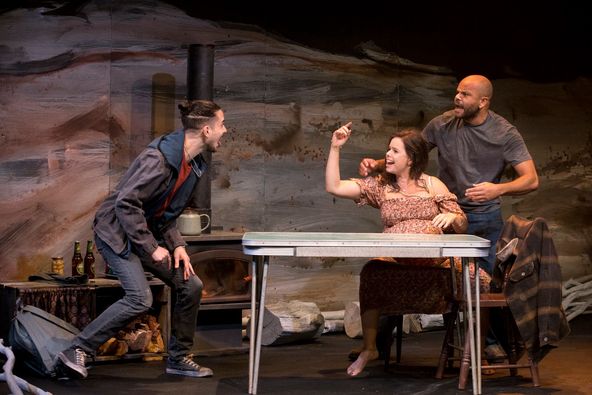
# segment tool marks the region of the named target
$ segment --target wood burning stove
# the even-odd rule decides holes
[[[249,300],[250,279],[248,263],[243,253],[236,250],[218,249],[201,252],[192,255],[191,257],[196,274],[200,277],[203,282],[204,286],[202,294],[202,304],[224,303],[237,302],[245,302],[245,298]]]

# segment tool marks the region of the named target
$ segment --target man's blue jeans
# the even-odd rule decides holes
[[[182,358],[189,353],[193,345],[193,340],[203,284],[196,275],[192,275],[186,282],[183,278],[183,270],[181,265],[177,270],[173,268],[169,269],[167,264],[158,265],[152,262],[141,262],[140,258],[130,250],[126,251],[120,255],[116,254],[108,245],[95,235],[95,242],[98,250],[120,281],[125,294],[123,298],[110,306],[88,325],[83,330],[74,341],[73,345],[82,348],[86,353],[94,354],[97,348],[133,319],[151,308],[153,299],[144,271],[149,271],[172,288],[174,305],[172,314],[171,333],[168,350],[169,358],[174,360]]]
[[[500,208],[494,211],[483,213],[466,213],[468,222],[468,226],[467,233],[488,239],[491,243],[488,257],[482,258],[476,258],[480,267],[484,269],[490,276],[493,272],[496,256],[496,244],[500,236],[503,229],[503,221]],[[489,345],[497,343],[496,337],[491,328],[489,328],[485,339],[485,344]]]
[[[478,236],[490,240],[491,244],[488,257],[484,258],[477,258],[479,264],[487,273],[492,274],[495,263],[496,244],[501,234],[503,227],[503,221],[500,208],[494,211],[482,213],[466,213],[468,222],[468,228],[466,233]]]

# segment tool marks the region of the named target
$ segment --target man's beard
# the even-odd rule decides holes
[[[460,118],[466,121],[469,121],[475,118],[479,112],[479,108],[476,104],[475,106],[467,107],[463,107],[463,114]]]

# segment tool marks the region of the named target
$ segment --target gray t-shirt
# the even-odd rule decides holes
[[[430,145],[430,149],[437,147],[438,151],[439,177],[458,198],[459,203],[465,212],[490,212],[500,207],[501,198],[481,203],[470,201],[465,197],[465,190],[477,183],[484,182],[498,183],[507,164],[514,166],[520,163],[532,159],[522,137],[516,128],[505,119],[491,110],[483,124],[475,126],[465,124],[463,120],[455,117],[451,110],[429,121],[422,133]]]

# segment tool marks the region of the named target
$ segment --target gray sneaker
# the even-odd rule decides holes
[[[194,362],[191,356],[186,356],[179,360],[172,360],[170,358],[167,362],[166,373],[168,374],[181,375],[193,377],[209,377],[213,376],[213,371],[206,367],[201,366]]]
[[[59,362],[65,369],[69,376],[75,378],[86,378],[88,374],[85,365],[85,361],[86,355],[82,349],[78,348],[71,348],[58,353],[57,357]]]

